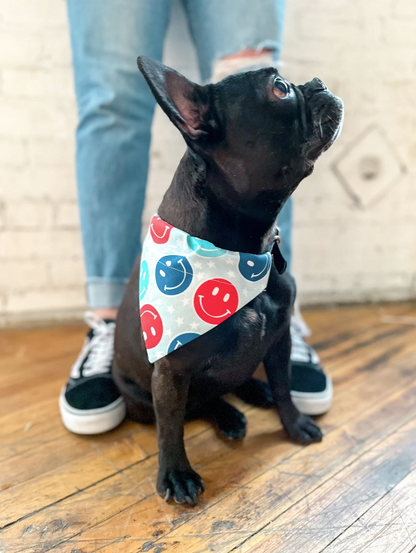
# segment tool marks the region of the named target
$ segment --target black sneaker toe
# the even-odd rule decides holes
[[[312,363],[292,362],[291,385],[291,390],[293,391],[307,393],[319,393],[325,391],[327,384],[327,378],[325,374],[319,366]]]
[[[90,377],[85,379],[81,382],[77,382],[72,387],[70,381],[65,392],[65,397],[69,405],[75,409],[84,410],[89,410],[103,408],[111,404],[120,397],[119,391],[112,379],[110,374],[106,375],[99,375],[95,377]]]

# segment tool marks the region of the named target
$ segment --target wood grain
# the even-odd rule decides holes
[[[154,428],[128,422],[104,436],[82,437],[69,434],[60,423],[57,398],[82,341],[85,327],[0,332],[0,526],[0,551],[9,553],[58,551],[73,552],[135,553],[140,551],[193,553],[214,552],[266,553],[283,552],[309,553],[410,552],[416,543],[416,508],[414,496],[416,453],[416,347],[416,325],[382,322],[380,306],[307,311],[306,317],[314,332],[313,339],[336,385],[332,411],[319,419],[325,434],[323,443],[304,448],[288,441],[274,412],[252,408],[234,400],[246,413],[249,425],[247,437],[240,445],[222,441],[205,421],[194,421],[185,425],[186,446],[192,464],[208,485],[197,509],[165,504],[154,491],[157,466],[157,442]],[[383,306],[385,314],[416,317],[412,304]]]

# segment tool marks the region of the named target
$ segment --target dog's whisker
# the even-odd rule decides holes
[[[320,135],[322,139],[323,137],[322,121],[322,119],[320,118],[318,123],[320,131]]]

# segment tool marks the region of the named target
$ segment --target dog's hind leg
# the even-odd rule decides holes
[[[269,384],[251,377],[249,380],[234,390],[234,394],[245,402],[256,407],[266,408],[270,408],[274,405],[272,392]]]
[[[245,437],[246,431],[246,426],[247,422],[244,414],[221,398],[217,398],[202,405],[190,414],[193,418],[203,418],[208,420],[214,424],[220,435],[230,440],[239,440]]]
[[[112,372],[114,380],[123,397],[126,406],[127,416],[130,419],[143,424],[155,424],[155,415],[153,407],[152,398],[151,394],[140,388],[134,381],[127,377],[122,375],[118,369],[116,359],[113,364],[113,368]]]

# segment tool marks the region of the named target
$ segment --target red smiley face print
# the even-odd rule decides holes
[[[155,215],[152,219],[150,225],[150,233],[153,240],[156,244],[164,244],[168,242],[170,235],[171,231],[173,227],[164,221],[159,217]]]
[[[198,316],[205,322],[215,325],[219,324],[237,311],[239,298],[235,286],[225,279],[211,279],[201,284],[197,290],[194,297],[194,308]]]
[[[148,350],[157,346],[161,340],[163,335],[163,323],[161,317],[156,308],[149,304],[145,304],[140,310],[141,323],[145,345]]]

